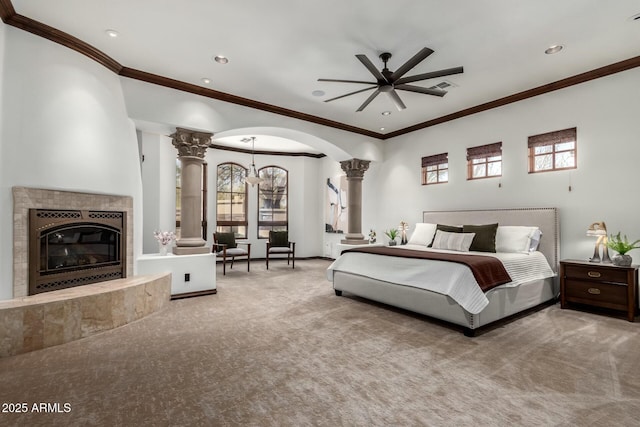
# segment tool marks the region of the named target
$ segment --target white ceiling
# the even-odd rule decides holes
[[[213,144],[227,146],[233,148],[248,151],[252,151],[252,143],[244,140],[248,138],[255,137],[255,152],[266,151],[276,151],[290,153],[299,153],[320,154],[320,151],[305,144],[285,138],[269,135],[252,134],[250,135],[232,136],[213,138]]]
[[[66,32],[94,46],[125,66],[377,132],[387,133],[629,58],[640,55],[640,20],[629,19],[640,12],[640,0],[524,0],[397,0],[392,2],[376,0],[268,0],[225,1],[221,0],[55,0],[12,0],[16,12]],[[393,55],[388,65],[392,72],[424,47],[430,47],[436,52],[405,75],[411,75],[458,66],[464,66],[464,73],[443,78],[456,85],[444,98],[402,91],[398,92],[408,109],[398,112],[387,97],[381,94],[362,112],[355,111],[371,92],[365,92],[328,103],[322,100],[364,88],[364,85],[318,82],[318,78],[370,80],[372,76],[354,55],[365,54],[376,66],[383,67],[378,55],[386,50]],[[554,44],[564,44],[564,49],[556,55],[545,55],[544,50]],[[226,55],[230,62],[224,66],[211,60],[214,55]],[[415,84],[428,87],[444,80],[440,78]],[[106,29],[118,30],[119,38],[109,38]],[[322,90],[327,94],[321,97],[312,96],[313,90]],[[202,83],[202,78],[211,78],[211,84]],[[393,112],[388,117],[380,114],[385,110]]]

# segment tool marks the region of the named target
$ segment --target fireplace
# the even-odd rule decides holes
[[[118,211],[29,209],[29,295],[126,277],[125,247],[126,241],[126,212]]]

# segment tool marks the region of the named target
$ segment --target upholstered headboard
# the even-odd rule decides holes
[[[560,249],[559,218],[557,208],[516,208],[512,209],[470,210],[436,211],[423,211],[423,223],[436,223],[453,225],[498,223],[500,225],[511,225],[538,226],[542,232],[542,236],[538,250],[544,254],[553,270],[558,272]]]

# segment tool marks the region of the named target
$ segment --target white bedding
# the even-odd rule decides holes
[[[451,262],[397,257],[355,252],[347,252],[336,259],[327,269],[327,279],[333,282],[333,271],[339,271],[359,275],[387,282],[433,291],[450,297],[471,314],[478,314],[490,303],[467,265]],[[541,252],[533,252],[528,254],[514,253],[502,253],[468,252],[468,254],[492,256],[501,260],[512,281],[499,287],[514,287],[527,282],[556,276]],[[405,245],[400,248],[423,251],[459,253],[451,251],[430,249],[420,245]]]

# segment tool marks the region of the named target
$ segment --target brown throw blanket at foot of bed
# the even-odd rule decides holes
[[[494,257],[471,254],[458,254],[424,251],[401,248],[394,248],[379,246],[371,247],[360,247],[344,250],[342,253],[354,252],[376,254],[399,257],[425,259],[459,263],[468,266],[472,272],[481,289],[485,292],[495,287],[512,281],[504,266],[500,260]]]

